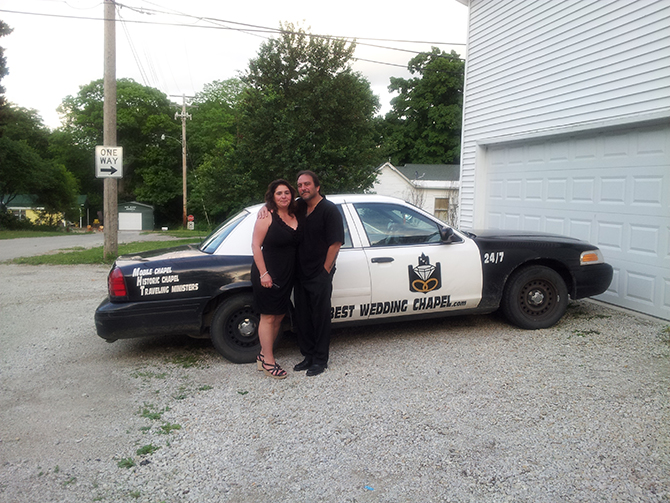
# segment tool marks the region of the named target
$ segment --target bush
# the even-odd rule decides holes
[[[29,230],[33,228],[33,224],[27,220],[19,220],[15,215],[8,211],[0,211],[0,230]]]
[[[36,224],[27,219],[19,219],[12,213],[8,211],[6,212],[0,211],[0,230],[22,230],[45,231],[50,231],[63,230],[63,227],[57,224],[53,225],[45,224],[46,223]]]

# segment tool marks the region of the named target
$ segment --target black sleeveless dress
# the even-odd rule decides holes
[[[262,251],[266,267],[273,281],[273,288],[266,288],[261,285],[259,271],[254,261],[251,268],[251,279],[253,291],[254,308],[261,314],[279,315],[289,313],[290,297],[293,288],[297,247],[299,239],[299,232],[286,224],[276,213],[271,213],[272,220],[262,245]]]

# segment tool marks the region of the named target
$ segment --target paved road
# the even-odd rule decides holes
[[[81,234],[73,233],[60,236],[25,238],[10,239],[0,240],[0,261],[9,260],[14,258],[40,255],[64,249],[79,247],[90,248],[104,245],[104,233],[100,232]],[[118,243],[126,243],[138,241],[167,241],[179,239],[159,233],[148,233],[140,231],[118,231]]]

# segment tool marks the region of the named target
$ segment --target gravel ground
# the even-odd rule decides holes
[[[234,365],[219,357],[208,341],[183,338],[127,340],[108,345],[94,334],[93,311],[104,295],[107,268],[92,266],[64,267],[0,265],[0,502],[97,502],[248,502],[271,501],[312,502],[670,502],[670,323],[617,310],[589,301],[571,302],[567,316],[553,329],[521,332],[493,316],[472,316],[335,331],[329,370],[315,378],[292,372],[283,382],[267,378],[252,365]],[[301,359],[290,337],[277,350],[277,359],[289,370]]]

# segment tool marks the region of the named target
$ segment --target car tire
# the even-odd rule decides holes
[[[568,303],[568,291],[564,280],[558,273],[549,267],[541,266],[527,266],[515,272],[509,279],[505,288],[501,305],[502,311],[506,318],[513,324],[525,329],[538,329],[551,327],[559,321],[566,311]]]
[[[253,297],[251,293],[238,294],[225,300],[217,309],[213,317],[210,332],[212,342],[215,348],[220,354],[233,363],[250,363],[255,361],[257,355],[260,351],[260,342],[258,336],[258,328],[260,320],[260,314],[253,309]]]

